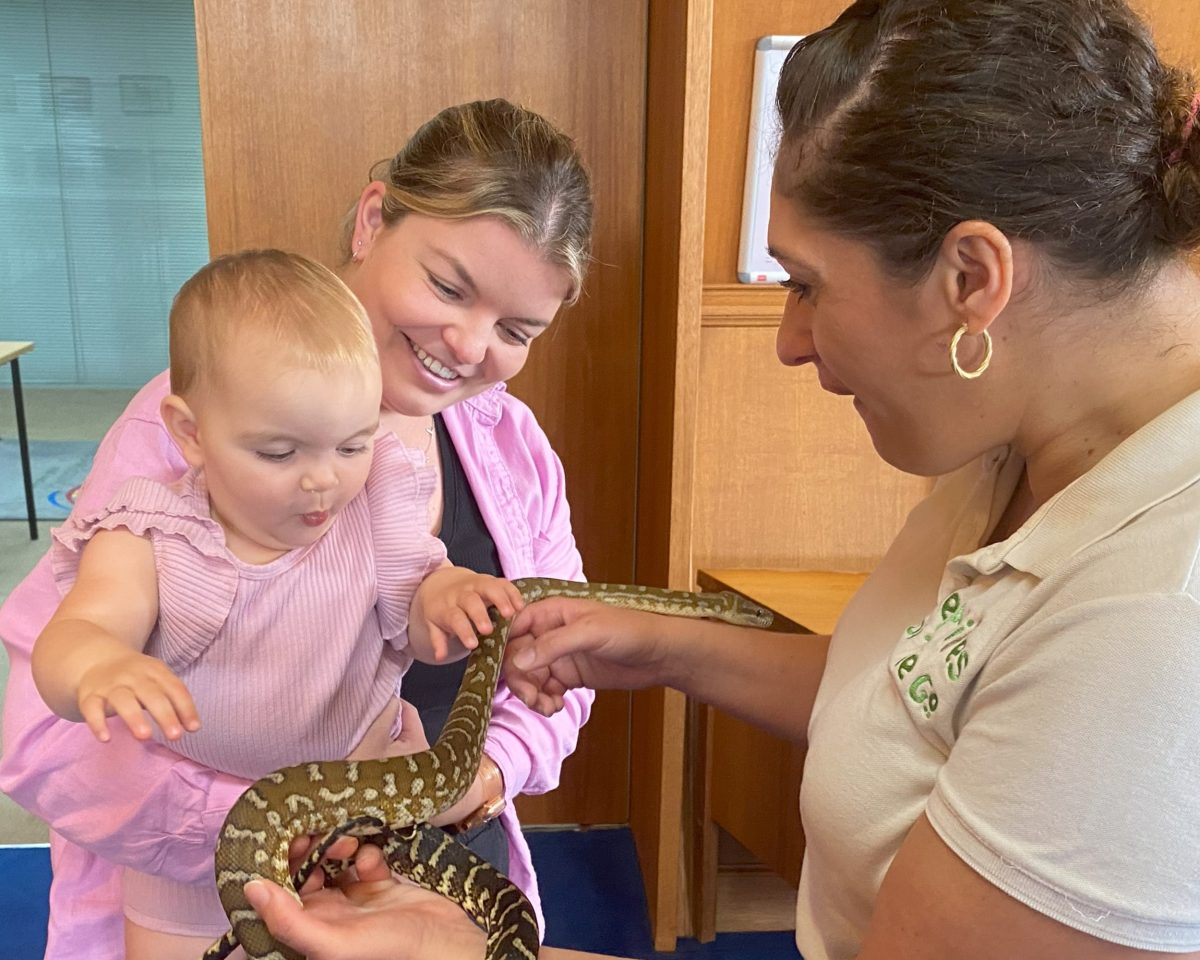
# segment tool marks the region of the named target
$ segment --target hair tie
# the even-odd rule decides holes
[[[1188,115],[1182,128],[1179,146],[1168,157],[1168,166],[1174,165],[1182,160],[1186,146],[1192,135],[1197,121],[1197,116],[1200,111],[1200,90],[1198,90],[1193,98]]]

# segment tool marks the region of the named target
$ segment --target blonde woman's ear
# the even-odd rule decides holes
[[[160,414],[167,429],[189,465],[194,468],[201,468],[203,464],[203,454],[198,438],[198,429],[196,419],[188,403],[180,396],[172,394],[163,399],[160,405]]]
[[[351,247],[353,259],[360,260],[367,253],[376,234],[383,225],[383,204],[387,191],[387,184],[375,179],[366,186],[360,196],[355,213],[354,228]]]

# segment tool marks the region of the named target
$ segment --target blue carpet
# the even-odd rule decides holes
[[[679,939],[676,952],[655,953],[650,930],[648,912],[632,834],[627,827],[584,830],[531,830],[526,833],[538,877],[547,925],[545,941],[547,945],[650,960],[689,958],[696,960],[802,960],[795,947],[794,932],[720,933],[713,943],[701,944],[690,938]]]
[[[54,521],[64,519],[69,513],[75,489],[83,480],[89,469],[98,443],[91,441],[63,441],[33,440],[29,442],[31,471],[34,482],[35,508],[39,520]],[[27,516],[18,440],[0,439],[0,520],[24,520]]]
[[[3,919],[4,936],[0,936],[0,960],[36,960],[43,956],[46,942],[47,896],[50,880],[49,850],[46,845],[33,846],[0,846],[0,915]]]
[[[646,904],[632,836],[627,827],[584,830],[530,830],[527,836],[539,878],[547,924],[546,943],[555,946],[650,960],[799,960],[792,933],[721,933],[712,944],[700,944],[690,939],[681,939],[675,952],[658,954],[653,950]],[[0,917],[3,921],[3,934],[0,938],[0,960],[36,960],[44,954],[50,872],[48,847],[44,846],[0,846]]]

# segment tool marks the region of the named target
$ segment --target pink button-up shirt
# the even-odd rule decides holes
[[[29,664],[31,646],[60,600],[46,556],[0,607],[0,630],[11,664],[4,711],[0,790],[51,825],[52,884],[46,960],[119,960],[124,956],[120,871],[123,865],[190,883],[212,876],[215,838],[226,813],[249,783],[211,770],[156,745],[138,742],[114,724],[110,743],[97,744],[85,725],[60,720],[44,705],[33,684]],[[442,415],[498,552],[504,575],[582,579],[582,564],[572,533],[561,464],[529,409],[499,386],[447,409]],[[563,711],[548,719],[531,712],[500,685],[485,748],[503,772],[508,796],[545,793],[557,786],[562,761],[574,748],[594,695],[589,691],[571,692]],[[75,508],[88,511],[103,507],[127,477],[146,476],[169,484],[187,468],[158,415],[159,403],[169,390],[165,372],[142,388],[103,440]],[[501,817],[508,837],[511,879],[525,890],[542,918],[529,851],[511,805]]]

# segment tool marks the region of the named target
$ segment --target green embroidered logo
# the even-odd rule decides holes
[[[961,603],[961,598],[957,592],[947,597],[941,607],[941,617],[943,621],[952,621],[956,623],[960,621],[962,616]]]
[[[922,647],[937,639],[937,648],[943,659],[946,679],[954,683],[961,679],[969,663],[967,644],[968,636],[978,621],[966,615],[960,594],[956,591],[944,599],[939,608],[940,621],[927,630],[929,618],[906,628],[904,634],[905,640],[915,640],[919,635]],[[922,672],[907,685],[907,696],[914,703],[920,706],[925,717],[930,718],[937,709],[939,701],[932,673]],[[913,673],[921,659],[921,650],[904,655],[895,664],[897,678],[902,681]]]
[[[947,678],[952,681],[959,680],[969,661],[965,638],[953,645],[949,651],[945,654]]]
[[[917,654],[910,654],[897,663],[899,679],[904,679],[906,675],[912,671],[918,660]]]
[[[932,688],[932,678],[927,674],[922,674],[911,683],[908,689],[908,696],[916,703],[921,705],[924,715],[928,718],[936,711],[938,704],[938,696]]]

